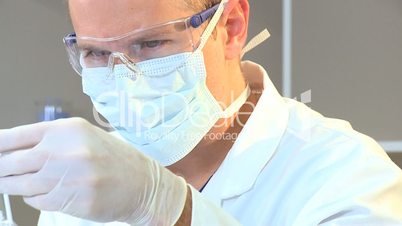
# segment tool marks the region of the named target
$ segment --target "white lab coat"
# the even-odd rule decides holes
[[[251,62],[245,62],[242,67],[251,87],[261,86],[263,81],[264,91],[253,113],[221,166],[208,183],[202,194],[193,189],[193,206],[192,225],[215,226],[221,225],[278,226],[393,226],[402,225],[402,172],[388,157],[379,145],[372,139],[353,130],[347,121],[326,118],[299,102],[281,97],[272,84],[263,68]],[[58,213],[42,212],[38,226],[126,226],[122,223],[114,223],[100,224],[79,219]]]

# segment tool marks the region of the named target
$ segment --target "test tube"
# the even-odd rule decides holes
[[[9,196],[7,194],[3,194],[3,204],[1,209],[0,210],[0,226],[17,226],[14,222],[11,208]]]

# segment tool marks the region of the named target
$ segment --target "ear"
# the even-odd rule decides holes
[[[226,60],[230,60],[239,59],[242,49],[244,46],[247,39],[248,26],[249,22],[249,11],[250,9],[248,0],[229,0],[225,8],[220,24],[224,29],[225,43],[225,56]]]

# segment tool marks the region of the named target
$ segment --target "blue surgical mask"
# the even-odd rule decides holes
[[[101,69],[85,69],[82,74],[84,91],[91,99],[97,111],[107,119],[123,137],[131,143],[140,151],[157,160],[163,165],[170,165],[178,161],[188,154],[202,139],[220,118],[225,118],[233,116],[245,102],[249,93],[247,88],[243,93],[233,104],[224,110],[212,95],[206,85],[206,73],[202,51],[197,51],[193,53],[185,53],[139,63],[138,68],[142,71],[149,71],[150,67],[154,72],[164,73],[178,63],[185,61],[183,65],[163,76],[150,73],[144,76],[135,77],[133,73],[123,65],[116,65],[113,78],[105,78]]]
[[[135,73],[123,64],[114,66],[113,77],[106,76],[108,68],[101,68],[83,69],[82,76],[84,93],[90,96],[96,110],[107,119],[112,126],[128,141],[140,151],[166,166],[174,164],[189,154],[211,129],[219,119],[232,117],[246,101],[250,92],[248,86],[232,104],[224,110],[213,96],[207,87],[206,80],[207,75],[202,50],[221,16],[217,15],[211,21],[202,36],[199,47],[193,53],[183,53],[162,58],[139,62],[136,66],[141,73]]]

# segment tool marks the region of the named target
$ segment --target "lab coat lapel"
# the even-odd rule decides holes
[[[256,64],[249,62],[244,62],[243,67],[246,73],[262,73],[264,80],[264,90],[257,105],[232,148],[221,166],[212,178],[202,193],[220,206],[223,200],[229,199],[240,195],[246,192],[252,188],[258,176],[274,154],[286,129],[288,120],[289,114],[283,99],[274,86],[263,68]]]

